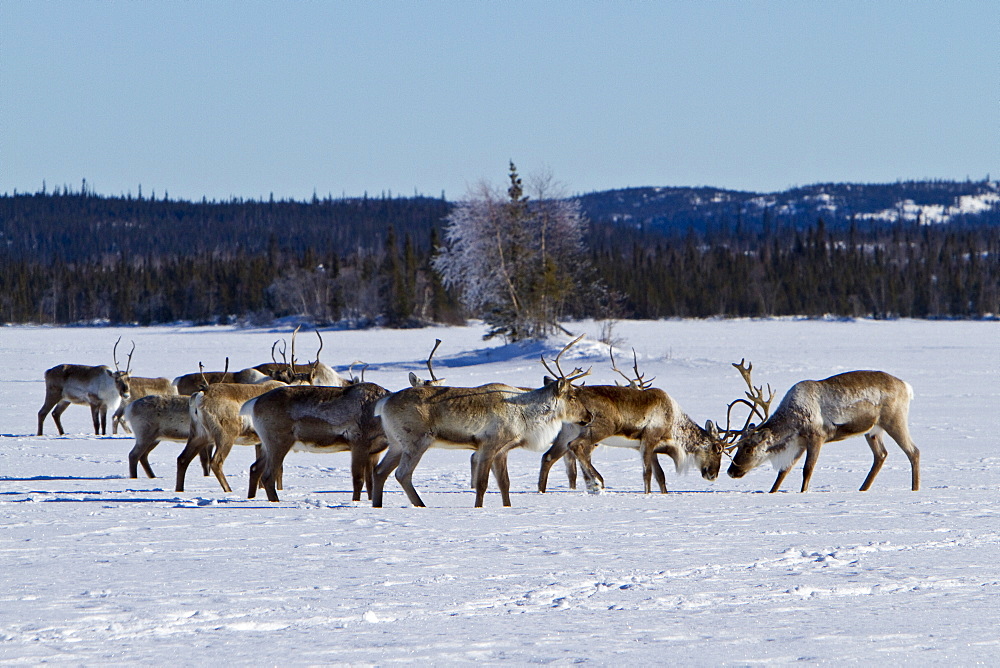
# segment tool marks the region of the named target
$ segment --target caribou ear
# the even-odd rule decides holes
[[[422,384],[421,382],[414,372],[409,372],[409,381],[412,387],[416,387]]]
[[[546,374],[543,378],[543,386],[548,385],[555,381],[555,379],[547,375]]]
[[[712,420],[707,420],[705,427],[705,431],[708,432],[711,437],[718,439],[720,435],[718,429]]]

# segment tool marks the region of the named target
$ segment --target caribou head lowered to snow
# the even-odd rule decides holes
[[[550,468],[561,456],[573,455],[582,467],[587,488],[593,494],[604,489],[604,480],[592,463],[592,454],[598,444],[637,449],[641,455],[645,493],[651,493],[651,479],[655,474],[661,493],[667,493],[664,473],[657,460],[657,453],[671,456],[677,470],[683,470],[692,464],[696,465],[706,480],[713,481],[718,477],[724,445],[720,432],[710,419],[703,429],[687,416],[676,401],[661,389],[651,387],[652,379],[646,380],[639,370],[634,350],[634,377],[629,377],[616,367],[612,353],[612,368],[624,377],[629,386],[610,385],[585,386],[580,388],[578,397],[594,417],[588,426],[565,423],[552,446],[543,457],[539,475],[538,490],[545,493]],[[568,461],[567,468],[571,482],[575,487],[575,469]]]
[[[911,489],[916,492],[920,487],[919,453],[910,436],[908,428],[908,413],[913,391],[908,383],[881,371],[851,371],[818,381],[806,380],[795,384],[783,398],[775,413],[757,427],[749,427],[736,443],[736,453],[727,473],[734,478],[740,478],[760,464],[770,461],[779,472],[769,492],[776,492],[792,467],[805,454],[801,491],[806,492],[821,449],[824,444],[863,434],[874,456],[873,465],[860,489],[864,491],[869,489],[888,455],[882,440],[882,433],[888,433],[905,453],[911,464]]]

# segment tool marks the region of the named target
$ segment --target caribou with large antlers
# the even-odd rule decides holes
[[[629,386],[585,386],[580,388],[578,398],[594,417],[589,425],[564,424],[552,447],[543,455],[538,484],[538,492],[545,492],[550,468],[559,458],[572,453],[581,466],[588,491],[596,493],[604,488],[604,480],[591,461],[592,453],[598,444],[639,449],[643,465],[644,492],[651,493],[651,479],[655,474],[661,493],[667,492],[664,474],[656,459],[656,454],[665,454],[671,457],[678,471],[686,469],[690,463],[696,464],[705,480],[714,481],[718,476],[724,444],[719,431],[710,420],[702,429],[686,415],[674,399],[661,389],[649,387],[652,379],[646,380],[639,371],[636,356],[633,350],[635,378],[631,378],[619,370],[611,355],[612,368],[629,382]]]
[[[411,482],[413,471],[427,449],[434,446],[476,450],[475,467],[476,507],[482,507],[491,469],[497,479],[504,506],[510,505],[506,460],[508,451],[516,446],[540,451],[550,443],[564,422],[589,423],[592,417],[576,396],[580,390],[571,383],[589,374],[578,369],[568,375],[562,372],[558,358],[580,339],[576,339],[561,350],[555,361],[559,372],[540,389],[528,391],[496,383],[472,388],[458,388],[426,386],[408,388],[388,396],[378,402],[374,413],[380,417],[389,442],[389,450],[375,469],[373,507],[381,507],[385,480],[393,470],[412,504],[421,507],[425,506]]]
[[[305,384],[334,387],[342,387],[350,384],[350,380],[342,376],[332,368],[320,361],[320,356],[323,346],[323,340],[318,330],[315,330],[320,343],[317,351],[315,361],[307,364],[297,364],[295,357],[295,347],[296,335],[301,327],[296,327],[292,334],[291,341],[291,361],[285,360],[285,347],[279,351],[283,359],[282,363],[276,360],[275,353],[278,341],[273,344],[271,354],[273,362],[256,365],[252,368],[274,379],[290,384]]]
[[[912,387],[904,381],[881,371],[850,371],[818,381],[806,380],[795,384],[784,397],[775,412],[758,426],[747,425],[735,443],[736,453],[727,473],[734,478],[741,478],[752,469],[768,460],[779,472],[769,492],[777,492],[791,468],[805,454],[801,492],[807,491],[821,448],[825,444],[864,434],[874,457],[873,465],[860,489],[869,490],[888,455],[881,436],[887,432],[905,453],[911,465],[911,489],[916,492],[920,488],[919,453],[910,436],[908,426],[909,405],[913,395]]]
[[[124,371],[119,370],[116,353],[121,337],[114,344],[113,355],[115,369],[114,373],[106,365],[92,366],[63,364],[47,369],[44,375],[46,390],[45,402],[38,412],[38,436],[43,435],[43,422],[51,410],[59,435],[65,434],[61,422],[61,415],[71,403],[90,406],[95,434],[106,435],[107,414],[109,410],[114,413],[123,399],[129,398],[129,374],[134,342]]]

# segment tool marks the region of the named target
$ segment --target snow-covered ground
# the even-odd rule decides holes
[[[799,471],[790,474],[783,493],[768,495],[774,472],[765,466],[738,480],[668,473],[669,495],[641,494],[641,466],[634,451],[601,448],[594,458],[609,487],[600,497],[569,490],[561,465],[554,467],[547,495],[535,493],[539,454],[517,451],[510,459],[513,507],[505,509],[492,489],[483,509],[473,510],[466,451],[430,450],[413,479],[429,508],[411,509],[394,478],[388,479],[384,509],[351,503],[347,455],[290,454],[281,503],[245,499],[252,448],[237,448],[226,463],[232,495],[191,467],[186,494],[172,492],[177,444],[163,443],[150,457],[159,479],[127,479],[128,436],[95,438],[86,408],[72,405],[62,417],[69,435],[58,438],[50,418],[43,438],[34,435],[45,369],[57,363],[110,364],[114,339],[134,340],[133,374],[171,377],[205,366],[220,369],[228,355],[234,370],[269,359],[271,343],[288,331],[221,328],[1,328],[0,339],[0,663],[211,665],[218,662],[262,664],[506,663],[637,662],[705,665],[815,663],[996,664],[1000,647],[1000,322],[738,320],[619,323],[623,367],[634,345],[643,371],[676,399],[696,421],[724,420],[725,405],[745,389],[731,362],[752,359],[755,383],[770,383],[781,395],[796,381],[851,369],[880,368],[912,383],[911,432],[922,453],[923,490],[909,492],[909,464],[895,444],[871,492],[858,492],[872,457],[861,437],[826,446],[807,494],[798,494]],[[481,341],[481,327],[324,333],[323,360],[342,370],[355,358],[371,363],[365,379],[400,390],[410,370],[420,373],[435,337],[443,339],[434,368],[449,384],[538,383],[543,373],[538,354],[554,354],[560,344],[507,347]],[[614,383],[603,345],[584,343],[569,364],[595,365],[590,383]],[[598,323],[569,325],[596,337]],[[309,336],[300,336],[299,357],[307,356]]]

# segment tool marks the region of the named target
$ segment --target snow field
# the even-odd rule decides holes
[[[411,509],[396,481],[388,479],[383,510],[351,502],[348,455],[290,454],[281,503],[245,499],[252,448],[236,447],[225,468],[235,492],[229,495],[192,465],[185,494],[173,493],[174,460],[182,444],[162,443],[149,457],[158,479],[126,478],[131,437],[99,438],[90,435],[89,410],[72,405],[63,416],[68,436],[57,437],[50,417],[43,437],[34,436],[36,413],[44,398],[43,370],[59,362],[108,363],[114,338],[135,339],[134,374],[173,377],[204,364],[240,368],[267,359],[271,343],[287,331],[220,328],[3,328],[0,332],[0,661],[7,663],[164,663],[191,665],[218,661],[292,664],[653,662],[701,665],[906,661],[917,665],[993,663],[1000,643],[1000,524],[998,520],[998,323],[979,322],[745,320],[622,322],[616,328],[624,352],[635,346],[642,369],[698,422],[724,419],[725,404],[742,394],[742,381],[729,364],[745,357],[754,363],[754,383],[770,383],[780,396],[796,381],[865,367],[887,370],[915,386],[910,428],[922,455],[923,490],[909,492],[909,465],[899,448],[887,440],[888,460],[870,492],[858,492],[872,459],[861,437],[824,448],[808,494],[798,495],[799,470],[789,475],[783,493],[766,495],[775,473],[765,465],[740,480],[677,476],[665,460],[669,495],[641,494],[641,467],[636,452],[605,447],[594,456],[609,488],[599,497],[568,489],[561,463],[554,466],[547,495],[535,493],[539,455],[517,451],[510,457],[512,508],[503,509],[494,485],[482,510],[473,510],[466,451],[430,450],[415,471],[414,482],[429,508]],[[537,355],[554,355],[560,342],[507,348],[481,341],[478,326],[409,331],[324,332],[323,360],[342,371],[355,358],[371,363],[365,379],[399,390],[411,369],[419,374],[435,337],[444,341],[435,358],[436,373],[455,386],[495,381],[535,385],[543,373]],[[563,365],[595,365],[590,383],[614,383],[604,346],[588,342]],[[597,335],[597,323],[573,324],[569,328]]]

